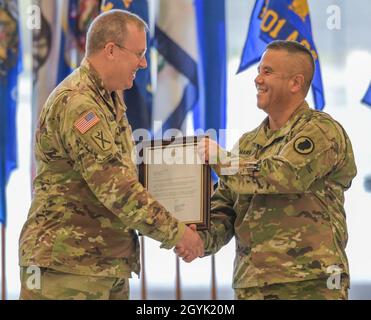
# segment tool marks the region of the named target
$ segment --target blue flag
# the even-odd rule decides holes
[[[147,50],[146,56],[147,64],[147,68],[143,70],[139,70],[136,75],[132,88],[124,91],[124,99],[127,106],[127,116],[133,130],[141,128],[149,130],[151,129],[152,98],[151,77],[150,50]],[[149,21],[148,0],[130,0],[126,1],[120,0],[105,0],[102,4],[102,11],[107,11],[113,9],[121,9],[129,11],[140,16],[148,25]],[[149,35],[147,35],[147,46],[149,49],[151,40]]]
[[[62,2],[62,24],[59,62],[57,78],[57,84],[65,78],[76,68],[78,67],[85,54],[86,33],[91,22],[99,13],[100,9],[100,0],[70,0]]]
[[[308,5],[307,0],[256,0],[255,5],[250,20],[249,30],[243,51],[239,68],[238,73],[246,69],[260,60],[266,46],[270,42],[276,39],[297,41],[306,46],[311,52],[315,61],[315,71],[312,83],[312,90],[316,109],[322,110],[325,104],[320,65],[316,48],[313,39]]]
[[[227,69],[225,7],[225,0],[216,0],[212,1],[196,0],[197,29],[198,45],[200,56],[198,67],[199,72],[201,76],[202,85],[199,89],[203,89],[203,100],[196,104],[193,110],[194,129],[204,129],[202,130],[214,129],[217,135],[212,139],[216,138],[218,143],[225,148],[226,136],[220,134],[219,129],[226,129],[226,77]],[[212,180],[214,184],[218,179],[217,175],[212,170]]]
[[[369,106],[371,106],[371,82],[369,86],[369,87],[365,95],[362,100],[362,102],[368,105]]]
[[[0,97],[0,223],[6,224],[6,187],[11,171],[16,168],[17,164],[16,113],[17,95],[17,83],[18,75],[21,69],[21,58],[19,38],[18,19],[18,5],[16,0],[0,1]]]
[[[212,128],[219,132],[219,129],[226,129],[226,74],[227,66],[226,43],[225,14],[225,0],[220,0],[208,1],[196,0],[197,26],[197,31],[200,56],[199,70],[202,74],[204,93],[204,103],[198,103],[194,109],[193,117],[195,129],[201,128],[205,130]],[[217,135],[219,144],[225,146],[225,137]]]

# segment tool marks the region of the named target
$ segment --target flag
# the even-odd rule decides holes
[[[370,84],[367,91],[362,100],[363,103],[368,105],[371,106],[371,82]]]
[[[62,80],[79,65],[85,53],[85,39],[87,30],[92,20],[99,14],[100,0],[71,0],[62,2],[45,0],[34,0],[34,4],[40,8],[41,14],[41,29],[33,29],[33,96],[33,124],[36,124],[40,111],[48,96],[58,83]]]
[[[6,224],[6,186],[12,170],[16,168],[17,163],[16,117],[17,93],[17,79],[22,67],[21,62],[21,55],[19,35],[18,16],[18,4],[16,0],[4,0],[0,2],[0,100],[0,223]]]
[[[156,88],[154,92],[153,121],[161,121],[162,128],[154,128],[155,137],[161,132],[166,133],[166,129],[181,129],[188,113],[195,107],[197,103],[203,103],[203,83],[199,69],[199,61],[200,57],[198,49],[196,18],[196,12],[193,0],[181,0],[175,1],[159,0],[159,8],[155,28],[154,44],[158,53],[158,62],[156,84]]]
[[[151,78],[151,71],[150,50],[146,51],[147,68],[143,70],[139,70],[136,75],[132,88],[124,91],[124,99],[127,106],[127,116],[133,130],[141,128],[151,130],[152,95]],[[149,25],[149,9],[147,0],[105,0],[102,4],[102,11],[107,11],[113,9],[121,9],[129,11],[140,16]],[[149,49],[151,40],[150,35],[147,35],[147,46]]]
[[[86,34],[93,19],[99,14],[101,0],[69,0],[67,1],[63,1],[61,11],[62,21],[61,40],[59,62],[57,80],[57,84],[65,78],[76,68],[79,66],[85,54]]]
[[[39,29],[35,28],[32,31],[33,76],[32,97],[32,140],[34,138],[34,134],[41,109],[47,98],[57,84],[57,79],[59,55],[60,50],[61,22],[58,15],[58,2],[47,0],[34,0],[32,3],[40,8],[41,20],[41,24]],[[32,153],[31,166],[31,176],[34,177],[36,170],[35,165],[34,156]],[[34,139],[31,145],[34,146]]]
[[[216,131],[216,136],[211,136],[211,138],[216,139],[219,145],[225,147],[226,137],[224,134],[220,134],[220,129],[226,129],[226,84],[227,62],[226,39],[225,6],[225,0],[216,0],[212,1],[195,0],[197,19],[197,32],[199,51],[200,55],[198,67],[203,82],[199,89],[204,89],[203,95],[204,99],[200,103],[196,104],[193,110],[193,121],[195,130],[202,129],[207,132],[207,130],[212,129]],[[214,185],[218,180],[218,177],[213,170],[211,176]]]
[[[100,121],[100,120],[93,111],[89,111],[83,115],[80,119],[78,119],[74,125],[74,127],[78,129],[81,134],[83,134],[85,133],[96,124]]]
[[[315,71],[312,83],[312,90],[316,109],[322,110],[325,104],[321,73],[319,60],[316,48],[313,40],[309,10],[307,0],[256,0],[250,20],[249,30],[243,51],[239,68],[237,73],[241,72],[260,60],[266,46],[270,42],[277,39],[297,41],[306,46],[311,52],[315,61]]]
[[[201,87],[204,91],[204,98],[203,103],[197,103],[193,111],[194,126],[195,130],[201,128],[205,130],[212,129],[216,130],[219,144],[225,146],[225,137],[219,134],[219,129],[226,129],[226,75],[227,65],[226,42],[225,5],[225,0],[218,0],[210,1],[196,0],[197,26],[197,33],[200,57],[198,67],[203,82]]]
[[[184,122],[189,112],[193,111],[193,126],[195,130],[202,129],[206,131],[213,128],[218,135],[211,137],[218,140],[221,145],[225,145],[225,137],[218,134],[220,129],[225,129],[226,125],[226,44],[225,21],[225,0],[208,1],[200,0],[193,1],[189,0],[171,1],[161,0],[159,4],[159,12],[156,22],[154,43],[158,51],[158,62],[157,85],[154,91],[154,102],[153,121],[162,121],[161,131],[163,135],[167,129],[177,129],[185,132]],[[164,137],[168,138],[176,133],[171,131]],[[158,128],[154,128],[155,137]],[[213,180],[217,179],[216,175],[213,175]]]

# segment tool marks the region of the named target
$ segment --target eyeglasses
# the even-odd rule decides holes
[[[126,50],[130,53],[135,55],[136,56],[138,60],[142,60],[145,57],[147,49],[146,48],[143,52],[139,53],[133,51],[123,46],[119,45],[115,43],[114,43],[118,48],[122,50],[122,49]]]

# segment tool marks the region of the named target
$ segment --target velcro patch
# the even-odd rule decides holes
[[[86,133],[89,129],[96,125],[100,120],[96,114],[92,111],[88,111],[80,118],[74,123],[74,127],[82,134]]]
[[[104,132],[102,130],[98,130],[91,135],[91,137],[101,150],[106,151],[110,149],[112,145],[110,140],[107,140],[107,139]]]
[[[304,155],[309,154],[314,150],[315,146],[313,141],[309,137],[303,136],[298,138],[297,138],[294,143],[294,149],[299,153]]]

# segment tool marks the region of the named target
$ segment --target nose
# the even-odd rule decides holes
[[[144,56],[139,62],[139,66],[137,66],[141,69],[143,69],[147,68],[147,63],[146,56]]]
[[[262,74],[258,73],[254,80],[255,84],[262,84],[263,80],[261,75]]]

